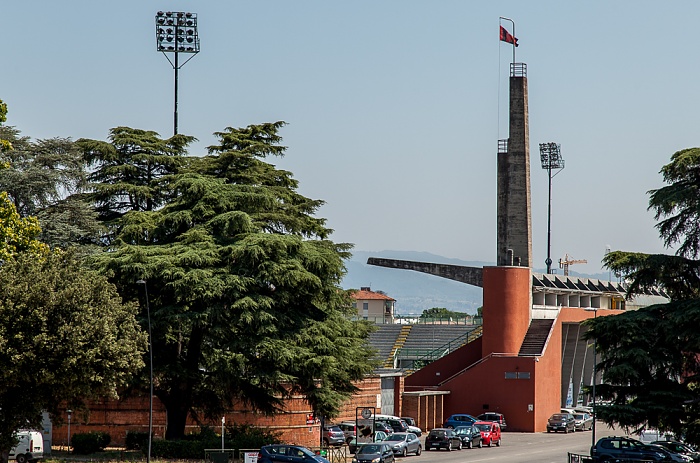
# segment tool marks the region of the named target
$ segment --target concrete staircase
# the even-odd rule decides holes
[[[555,319],[533,319],[523,340],[519,353],[520,356],[541,356]]]
[[[412,329],[413,325],[402,325],[401,330],[392,348],[390,355],[387,357],[383,366],[385,368],[394,368],[394,358],[397,351],[402,348],[406,341]]]

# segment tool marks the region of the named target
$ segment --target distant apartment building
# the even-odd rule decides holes
[[[351,295],[354,300],[353,306],[357,311],[358,317],[377,323],[394,323],[394,312],[396,300],[388,296],[382,292],[371,291],[370,287],[361,287],[360,291],[356,291]]]

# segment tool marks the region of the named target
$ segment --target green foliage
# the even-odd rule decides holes
[[[221,447],[221,435],[215,433],[212,428],[202,427],[199,433],[188,435],[178,440],[152,440],[152,456],[160,458],[179,459],[203,459],[206,449],[217,449]],[[264,445],[268,444],[281,443],[278,433],[265,428],[259,428],[248,425],[238,425],[226,426],[226,432],[224,438],[224,448],[237,450],[246,449],[258,449]],[[241,458],[236,453],[233,458]]]
[[[15,147],[12,151],[0,153],[0,160],[8,165],[7,169],[0,170],[0,190],[7,191],[9,197],[21,217],[36,217],[41,225],[42,231],[39,238],[53,248],[64,248],[78,246],[96,246],[102,233],[96,214],[81,194],[86,184],[86,174],[81,152],[70,139],[58,138],[34,141],[19,135],[19,131],[11,127],[0,127],[0,138],[8,138]]]
[[[32,217],[21,218],[12,203],[9,199],[6,192],[0,192],[0,260],[4,261],[13,257],[19,254],[29,254],[35,256],[40,256],[44,254],[48,251],[48,247],[36,239],[41,231],[37,219]]]
[[[438,308],[437,307],[433,308],[424,310],[420,316],[420,318],[427,319],[448,319],[450,318],[459,319],[469,316],[465,313],[448,310],[447,308]]]
[[[144,432],[128,431],[126,435],[125,442],[125,446],[127,450],[140,450],[147,449],[148,439],[148,432]]]
[[[73,453],[78,454],[85,455],[103,451],[108,446],[111,441],[111,436],[105,432],[89,432],[87,433],[76,433],[71,438],[71,445],[73,448]]]
[[[135,304],[123,304],[114,286],[103,276],[91,270],[83,268],[72,253],[49,253],[40,257],[24,253],[5,260],[0,268],[0,381],[0,452],[9,450],[14,442],[13,433],[16,429],[41,427],[42,411],[48,411],[55,422],[60,422],[66,407],[79,411],[84,405],[83,401],[91,398],[116,396],[117,389],[125,385],[131,375],[143,368],[141,357],[145,350],[146,338],[135,321]]]
[[[356,390],[355,383],[375,367],[366,339],[372,327],[367,323],[348,320],[352,310],[349,295],[338,286],[345,272],[343,260],[349,256],[350,245],[329,241],[331,230],[325,227],[325,220],[313,215],[323,202],[307,198],[296,191],[298,184],[291,174],[262,160],[267,156],[284,154],[278,131],[284,124],[280,122],[218,132],[219,144],[208,148],[211,154],[202,158],[187,158],[178,162],[171,173],[154,173],[146,189],[140,176],[120,177],[121,186],[109,191],[102,187],[98,191],[103,216],[115,229],[113,251],[99,256],[96,261],[128,297],[137,295],[136,279],[147,279],[152,317],[156,394],[168,409],[168,438],[182,437],[187,415],[195,406],[206,417],[216,416],[239,399],[256,410],[268,413],[279,411],[285,398],[304,393],[316,412],[329,416],[336,415],[343,401]],[[121,166],[134,159],[121,159],[122,151],[113,149],[110,163]],[[145,192],[141,200],[126,204],[127,192]],[[160,198],[162,208],[148,208],[142,200]],[[133,151],[142,152],[141,146],[129,146]]]

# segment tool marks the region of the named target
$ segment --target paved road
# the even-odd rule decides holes
[[[410,456],[404,458],[397,458],[397,462],[408,463],[506,462],[519,463],[567,463],[568,452],[589,455],[592,439],[592,431],[586,431],[566,434],[560,433],[527,433],[503,432],[501,447],[487,447],[448,452],[444,450],[424,451],[420,457]],[[596,434],[598,438],[608,435],[620,435],[624,432],[610,430],[599,421]]]

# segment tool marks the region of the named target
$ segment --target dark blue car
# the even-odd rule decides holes
[[[444,423],[442,427],[452,429],[456,428],[460,426],[470,426],[474,424],[478,419],[473,416],[468,414],[452,414]]]
[[[275,444],[263,446],[260,450],[258,456],[257,463],[290,462],[298,463],[309,462],[330,463],[327,459],[313,453],[312,451],[305,447],[294,445]]]

